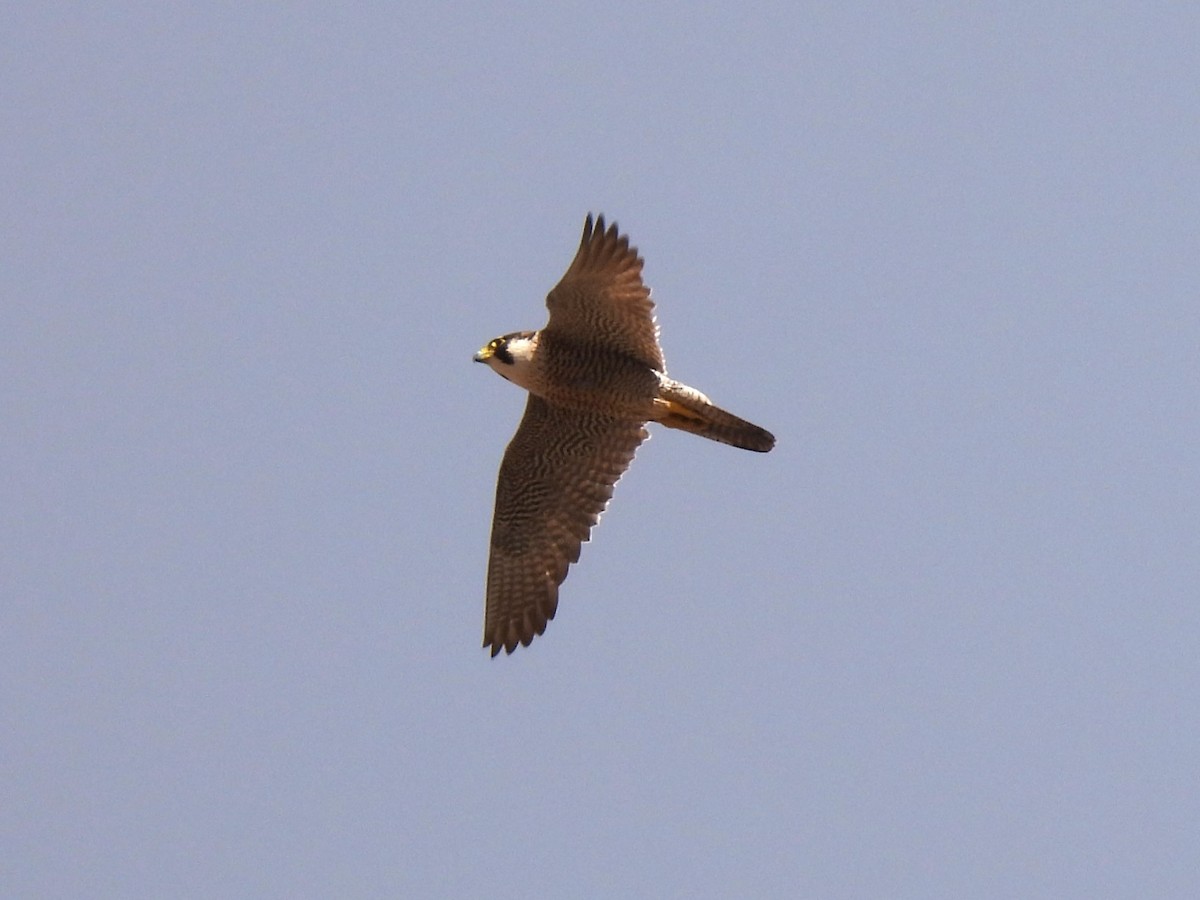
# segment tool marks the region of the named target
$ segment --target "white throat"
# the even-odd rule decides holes
[[[491,367],[499,374],[516,384],[530,391],[537,383],[535,357],[537,342],[536,338],[514,338],[508,341],[506,348],[512,359],[512,363],[507,363],[495,356],[488,360]]]

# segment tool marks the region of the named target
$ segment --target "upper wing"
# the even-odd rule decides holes
[[[484,643],[495,657],[502,648],[510,653],[520,644],[527,646],[535,635],[540,635],[556,612],[558,588],[612,495],[614,485],[627,468],[648,433],[640,423],[558,408],[530,393],[522,421],[504,456],[499,473],[488,570]]]
[[[616,350],[662,372],[664,366],[649,290],[641,280],[643,261],[626,236],[620,235],[616,223],[606,229],[603,215],[594,222],[589,213],[585,223],[579,249],[569,268],[546,299],[551,317],[544,331],[560,338]]]

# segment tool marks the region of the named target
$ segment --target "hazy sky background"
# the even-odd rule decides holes
[[[4,897],[1200,897],[1200,13],[1188,4],[706,4],[673,13],[615,4],[8,4],[0,19],[0,889]],[[479,645],[495,470],[525,404],[522,393],[470,359],[490,337],[545,322],[544,296],[569,264],[588,210],[615,218],[645,255],[671,373],[779,437],[766,457],[655,428],[563,589],[558,617],[533,647],[493,661]]]

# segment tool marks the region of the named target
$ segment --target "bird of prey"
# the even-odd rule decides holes
[[[493,339],[473,357],[529,393],[523,418],[503,457],[498,477],[487,579],[484,645],[493,655],[530,643],[556,614],[559,587],[613,494],[613,487],[632,461],[637,447],[649,437],[645,424],[652,421],[750,451],[767,452],[776,444],[772,434],[713,405],[703,393],[666,376],[650,294],[641,277],[643,261],[617,226],[587,215],[577,255],[546,299],[550,320],[540,331],[515,332]]]

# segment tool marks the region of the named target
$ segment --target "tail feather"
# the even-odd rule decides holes
[[[709,439],[756,452],[768,452],[775,446],[775,438],[771,433],[714,405],[701,392],[676,382],[664,384],[659,403],[662,413],[658,420],[663,426],[689,432]]]

